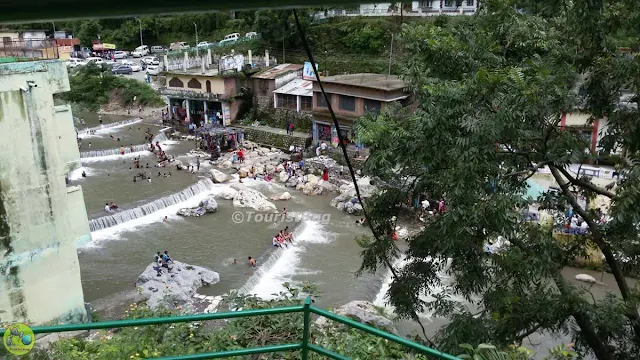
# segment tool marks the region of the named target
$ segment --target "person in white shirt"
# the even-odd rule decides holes
[[[425,200],[421,202],[423,210],[428,210],[430,207],[430,203],[426,198]]]
[[[112,212],[112,211],[108,203],[106,203],[104,209],[106,212]]]
[[[317,147],[316,150],[316,156],[320,156],[321,154],[321,147]]]
[[[324,141],[321,145],[321,148],[323,151],[327,149],[327,145]]]

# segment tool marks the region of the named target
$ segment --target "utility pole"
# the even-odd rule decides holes
[[[198,58],[199,56],[198,39],[197,24],[195,22],[193,22],[195,29],[196,46],[196,54]]]
[[[55,39],[55,34],[56,30],[55,26],[55,22],[52,22],[53,27],[54,37]]]
[[[282,62],[283,64],[286,63],[285,58],[285,39],[284,37],[282,42],[283,46],[283,58]]]
[[[136,17],[135,18],[139,23],[139,28],[140,42],[140,46],[143,46],[143,42],[142,29],[142,24],[140,19]]]
[[[393,43],[394,35],[392,32],[391,37],[390,49],[389,58],[388,71],[388,75],[391,75],[392,54],[393,48]]]

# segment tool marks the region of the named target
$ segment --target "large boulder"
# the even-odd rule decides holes
[[[286,171],[283,170],[279,172],[278,178],[279,176],[278,180],[283,183],[285,183],[289,178],[289,176]]]
[[[392,321],[386,317],[381,315],[381,310],[372,303],[367,301],[352,301],[339,307],[332,312],[350,318],[359,322],[395,334],[399,333]],[[320,317],[314,324],[320,328],[329,326],[332,322],[326,318]]]
[[[317,185],[325,190],[330,191],[335,191],[339,188],[335,185],[328,181],[320,180]]]
[[[228,188],[224,188],[222,189],[214,195],[215,197],[224,199],[228,200],[232,200],[235,196],[237,193],[239,191],[231,187]]]
[[[232,165],[233,165],[231,160],[227,160],[225,161],[224,161],[218,166],[223,169],[228,169],[232,167]]]
[[[289,192],[283,192],[283,193],[276,195],[272,196],[271,199],[272,200],[276,201],[287,200],[291,199],[291,196]]]
[[[251,208],[258,211],[277,211],[277,207],[267,199],[267,197],[258,191],[248,188],[243,188],[245,189],[239,190],[233,199],[233,204],[235,207],[246,208]]]
[[[183,208],[178,210],[177,215],[188,217],[198,217],[210,213],[214,213],[218,210],[218,205],[215,199],[215,195],[210,195],[205,199],[201,201],[197,207],[187,208]]]
[[[197,290],[201,287],[215,284],[220,281],[219,274],[209,269],[197,266],[190,265],[176,261],[169,265],[170,271],[165,268],[158,268],[156,263],[151,263],[139,277],[136,283],[139,293],[147,300],[147,304],[150,308],[155,309],[162,305],[172,308],[184,305],[190,302]]]
[[[578,274],[576,275],[575,276],[576,280],[577,280],[589,283],[597,283],[597,280],[593,277],[587,274]]]
[[[245,178],[247,177],[249,173],[248,169],[244,168],[241,168],[238,172],[239,177],[241,178]]]
[[[211,177],[213,182],[216,183],[224,183],[230,180],[231,178],[230,176],[216,169],[211,169],[210,171],[209,169],[209,174]]]
[[[204,208],[205,212],[208,213],[215,213],[218,209],[218,205],[213,195],[210,195],[205,199],[200,202],[199,207]]]
[[[297,180],[293,177],[289,179],[285,184],[286,187],[296,187],[297,185]]]

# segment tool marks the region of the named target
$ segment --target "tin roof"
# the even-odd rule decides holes
[[[313,97],[313,82],[309,80],[295,79],[277,89],[273,91],[275,93],[304,96]]]
[[[283,75],[292,71],[298,71],[303,69],[303,65],[299,64],[294,64],[287,63],[283,64],[277,65],[266,70],[260,72],[252,76],[252,78],[265,79],[275,79],[281,75]]]
[[[406,85],[405,85],[404,81],[397,76],[393,75],[389,75],[368,73],[361,73],[357,74],[339,75],[323,77],[320,79],[324,83],[332,83],[376,89],[386,91],[390,91],[404,89]]]

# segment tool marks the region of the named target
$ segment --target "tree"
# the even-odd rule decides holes
[[[478,16],[464,19],[457,28],[445,28],[430,24],[411,24],[404,27],[400,42],[406,55],[403,65],[404,75],[419,107],[414,111],[391,106],[378,116],[366,116],[356,123],[360,140],[370,147],[371,153],[363,171],[376,175],[386,186],[383,193],[367,201],[366,209],[377,238],[358,239],[364,249],[362,271],[374,271],[381,266],[389,267],[394,257],[406,256],[407,266],[393,270],[394,279],[387,296],[401,317],[410,318],[427,309],[451,320],[432,341],[447,352],[459,343],[508,345],[540,330],[573,336],[579,353],[591,353],[598,359],[635,359],[640,352],[639,289],[631,289],[624,276],[624,269],[638,271],[623,259],[637,258],[640,190],[640,141],[638,104],[640,89],[640,58],[620,51],[608,36],[621,32],[638,34],[638,25],[617,21],[616,14],[636,19],[640,11],[629,1],[576,0],[563,2],[561,11],[544,18],[516,10],[513,0],[487,1]],[[576,257],[584,256],[592,248],[601,252],[614,277],[621,296],[610,295],[597,301],[584,288],[574,286],[561,276],[561,269]],[[409,239],[407,251],[398,250],[391,238],[393,224],[388,220],[400,212],[407,200],[426,193],[432,199],[445,199],[448,210],[429,219],[421,231]],[[516,209],[526,209],[537,201],[561,224],[566,222],[566,211],[571,207],[590,226],[587,236],[573,236],[569,242],[557,241],[554,227],[525,221]],[[618,147],[626,151],[617,169],[624,176],[613,191],[596,186],[589,177],[568,172],[569,164],[598,161]],[[591,120],[607,117],[608,133],[598,145],[603,151],[593,154],[579,131],[561,127],[561,113],[580,111],[593,115]],[[528,179],[546,165],[562,189],[557,199],[548,194],[539,199],[524,199]],[[579,206],[576,195],[610,199],[609,222],[599,223],[594,210]],[[438,274],[444,272],[455,276],[455,283],[429,303],[421,298],[433,288],[445,286]],[[500,253],[492,255],[484,252],[484,243],[499,239],[508,241]],[[450,293],[464,297],[471,306],[450,301]],[[620,102],[621,93],[631,93],[629,103]]]
[[[299,46],[299,37],[297,33],[294,16],[292,10],[260,10],[255,13],[255,23],[256,31],[260,33],[262,38],[271,46],[277,48],[281,48],[284,40],[286,46],[292,47]],[[305,31],[311,23],[312,17],[308,10],[300,9],[298,15],[302,26]]]
[[[98,20],[87,20],[80,23],[76,32],[76,37],[80,39],[82,45],[87,46],[91,46],[93,40],[97,40],[98,36],[101,32],[102,28]]]

